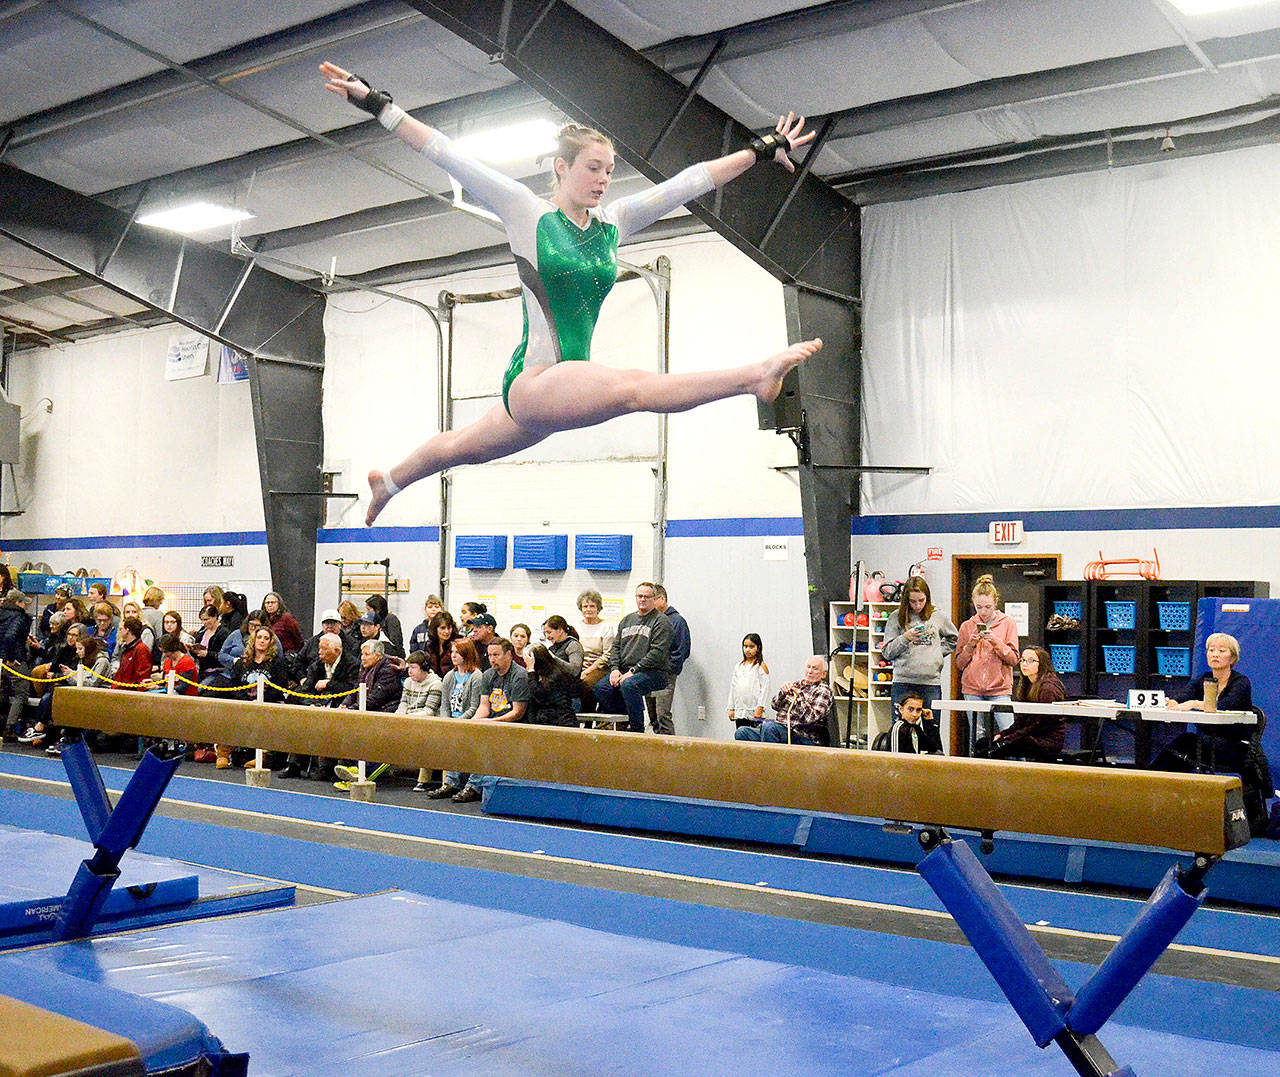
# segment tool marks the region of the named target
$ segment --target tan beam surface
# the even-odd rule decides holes
[[[958,827],[1147,845],[1216,854],[1248,842],[1239,778],[1033,764],[666,737],[506,723],[414,718],[322,708],[65,687],[56,689],[52,716],[59,725],[207,743],[220,742],[265,749],[482,773],[567,784]]]

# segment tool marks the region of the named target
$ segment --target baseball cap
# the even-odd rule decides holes
[[[331,621],[341,621],[340,613],[335,609],[330,608],[323,611],[320,617],[320,622]]]
[[[482,614],[472,619],[471,623],[472,627],[482,626],[497,627],[496,619],[491,614]]]
[[[360,623],[375,625],[380,624],[379,619],[376,614],[371,611],[366,611],[360,619]]]

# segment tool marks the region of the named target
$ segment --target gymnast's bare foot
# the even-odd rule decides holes
[[[753,394],[763,403],[771,405],[780,393],[784,376],[802,361],[816,353],[824,345],[820,338],[799,342],[763,362],[761,375]]]
[[[372,526],[393,495],[388,490],[384,473],[373,469],[368,474],[368,481],[371,492],[371,501],[366,516],[366,526]]]

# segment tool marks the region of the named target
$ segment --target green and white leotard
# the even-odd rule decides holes
[[[630,237],[679,206],[712,190],[714,185],[705,163],[697,164],[645,192],[627,197],[591,213],[586,229],[580,228],[553,204],[539,197],[523,184],[458,151],[448,136],[433,131],[421,153],[449,173],[502,220],[516,263],[523,291],[524,333],[503,378],[503,401],[510,415],[508,396],[512,382],[527,367],[590,359],[590,341],[603,301],[617,279],[617,248]]]

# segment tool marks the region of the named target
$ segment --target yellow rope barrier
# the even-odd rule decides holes
[[[36,677],[25,674],[8,666],[5,662],[0,662],[0,669],[12,675],[24,680],[34,683],[56,683],[68,680],[74,678],[75,672],[56,677]]]
[[[276,684],[264,678],[264,683],[287,696],[310,700],[327,700],[347,697],[358,694],[358,687],[344,692],[324,694],[312,694],[290,689]],[[251,684],[222,687],[203,685],[174,672],[175,680],[196,688],[202,693],[242,693],[254,689]],[[0,661],[0,669],[22,679],[35,683],[57,683],[70,680],[77,676],[74,672],[55,677],[36,677],[25,674]],[[86,670],[87,677],[98,683],[105,683],[113,686],[136,690],[140,690],[146,682],[136,683],[120,682],[101,674],[95,674],[90,670]]]

